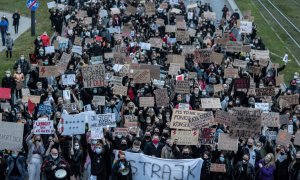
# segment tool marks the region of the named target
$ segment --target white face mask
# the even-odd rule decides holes
[[[57,159],[58,157],[58,155],[51,155],[53,159]]]
[[[26,58],[22,57],[21,56],[21,60],[24,60]]]
[[[10,77],[12,75],[10,74],[6,74],[6,77]]]
[[[79,150],[79,145],[75,145],[74,148],[75,150]]]

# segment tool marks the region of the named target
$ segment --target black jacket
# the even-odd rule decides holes
[[[159,142],[158,147],[157,145],[157,149],[152,142],[148,142],[150,143],[146,143],[143,151],[144,153],[145,154],[151,156],[159,157],[160,159],[161,155],[162,149],[164,146],[163,144]]]
[[[130,180],[134,179],[132,177],[132,172],[130,162],[127,162],[127,160],[124,164],[125,167],[128,168],[129,172],[127,175],[123,175],[119,172],[120,166],[120,160],[118,160],[113,164],[112,171],[113,169],[112,176],[112,180]]]
[[[17,61],[14,65],[14,67],[15,71],[18,67],[19,65],[21,69],[21,72],[25,75],[29,73],[30,71],[30,65],[28,61],[24,59],[23,63],[21,59]]]
[[[108,147],[106,146],[104,146],[104,149],[102,153],[100,154],[98,154],[92,150],[90,146],[89,145],[88,150],[91,161],[91,175],[97,176],[102,175],[100,176],[104,178],[102,179],[106,179],[107,175],[106,174],[106,164],[108,157],[107,159]]]
[[[12,76],[8,77],[4,77],[2,80],[2,87],[5,88],[11,88],[12,92],[16,87],[16,82]]]

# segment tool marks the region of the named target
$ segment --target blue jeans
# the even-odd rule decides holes
[[[6,32],[7,31],[1,31],[2,45],[5,46]]]
[[[23,180],[24,178],[17,176],[12,176],[7,179],[9,180]]]

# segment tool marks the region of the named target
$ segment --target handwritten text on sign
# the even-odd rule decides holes
[[[53,134],[54,132],[53,121],[47,120],[38,120],[34,122],[33,131],[34,129],[34,134]]]

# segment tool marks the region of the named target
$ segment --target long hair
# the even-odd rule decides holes
[[[269,163],[264,166],[269,167],[273,165],[275,168],[275,159],[273,153],[269,153],[264,157],[264,161],[265,161],[267,156],[270,156],[271,158]]]

